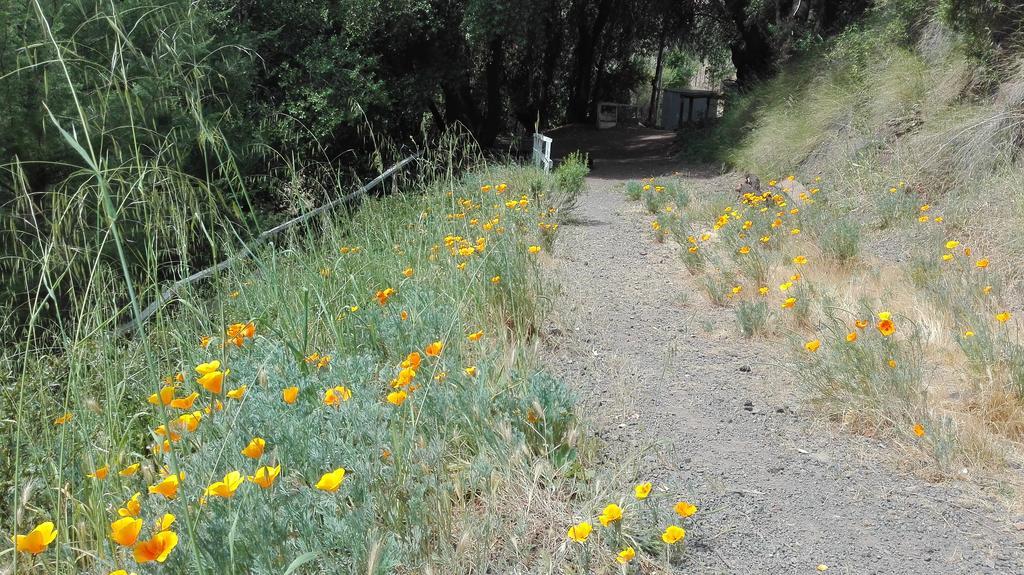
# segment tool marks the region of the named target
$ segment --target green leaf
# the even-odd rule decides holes
[[[284,575],[290,575],[296,572],[298,568],[305,564],[310,562],[319,557],[320,553],[316,551],[310,551],[299,556],[291,562],[283,574]]]

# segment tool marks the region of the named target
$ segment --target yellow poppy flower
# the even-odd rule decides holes
[[[797,299],[793,297],[789,297],[791,298],[787,298],[783,303],[782,301],[781,307],[786,309],[794,307],[795,303],[796,303]]]
[[[849,332],[846,336],[846,340],[849,342],[854,342],[858,339],[858,335],[856,331],[851,331],[853,332]]]
[[[188,396],[171,400],[167,405],[176,409],[186,410],[191,409],[195,401],[199,396],[198,392],[194,392]]]
[[[351,399],[352,394],[351,390],[343,386],[338,386],[326,390],[323,400],[323,404],[330,406],[336,406]]]
[[[105,480],[109,473],[109,467],[105,465],[91,473],[87,473],[86,476],[89,478],[100,480]]]
[[[281,471],[281,465],[271,467],[269,466],[262,466],[257,469],[254,475],[251,475],[247,477],[249,481],[258,485],[263,489],[271,487]]]
[[[135,548],[133,554],[136,562],[142,564],[153,561],[163,563],[178,543],[178,537],[176,533],[172,531],[161,531],[155,535],[149,540],[138,543]]]
[[[1007,311],[999,312],[995,317],[1000,323],[1004,323],[1008,321],[1011,317],[1011,313]]]
[[[807,263],[807,259],[804,255],[800,255],[793,258],[792,262],[797,265],[803,265]]]
[[[130,499],[125,502],[124,506],[118,509],[118,515],[122,517],[134,517],[139,515],[141,511],[140,498],[141,493],[136,492]]]
[[[397,291],[390,287],[383,290],[380,290],[376,292],[375,296],[379,304],[382,306],[386,305],[391,297],[393,297],[396,292]]]
[[[140,463],[135,463],[126,467],[118,472],[119,475],[123,477],[128,477],[132,476],[136,474],[140,468]]]
[[[73,417],[73,413],[67,412],[53,420],[53,425],[63,425],[71,421]]]
[[[533,254],[537,254],[541,251],[541,247],[536,245],[530,245],[528,249],[529,253]]]
[[[860,329],[863,329],[868,326],[869,322],[866,320],[856,320],[855,322],[855,326]]]
[[[960,245],[960,242],[955,240],[951,240],[946,242],[945,247],[948,251],[954,249]]]
[[[162,387],[160,391],[149,396],[147,402],[153,405],[168,405],[174,401],[175,387]]]
[[[696,513],[698,509],[695,505],[685,501],[681,501],[676,503],[674,507],[674,511],[682,518],[686,518],[690,517]]]
[[[883,336],[888,337],[894,333],[896,329],[894,323],[891,319],[883,319],[877,323],[877,329]]]
[[[467,339],[470,341],[477,341],[483,337],[484,333],[481,329],[480,331],[475,332],[467,335]]]
[[[925,429],[921,423],[915,423],[913,430],[914,434],[918,437],[921,437],[925,435]]]
[[[259,459],[264,453],[266,444],[265,440],[259,437],[254,437],[240,453],[245,456],[254,459]]]
[[[642,500],[646,499],[649,495],[652,489],[652,485],[650,482],[647,482],[636,485],[634,488],[634,495],[637,500]]]
[[[167,513],[163,515],[154,522],[156,531],[164,531],[169,529],[171,525],[175,522],[176,518],[173,514]]]
[[[661,539],[667,544],[672,545],[685,538],[686,534],[685,529],[675,525],[669,525],[662,534]]]
[[[296,400],[299,392],[299,388],[295,386],[291,386],[282,390],[282,397],[283,401],[287,404],[293,404]]]
[[[471,377],[475,377],[477,375],[478,371],[476,367],[474,366],[469,366],[464,369],[464,370],[467,375]]]
[[[413,277],[414,273],[414,271],[412,267],[404,269],[402,273],[404,277],[409,278]]]
[[[223,372],[218,370],[206,373],[197,380],[202,387],[211,393],[218,395],[222,392],[223,381],[226,375],[230,373],[230,370],[224,371]]]
[[[202,376],[219,370],[221,363],[219,360],[215,360],[205,363],[199,364],[195,369],[198,375]]]
[[[628,563],[635,558],[635,550],[631,547],[627,547],[618,553],[616,560],[620,564],[624,565]]]
[[[336,492],[344,480],[346,472],[345,468],[338,468],[333,471],[326,473],[324,473],[317,483],[315,488],[329,492]]]
[[[815,352],[820,346],[820,340],[816,339],[806,342],[804,346],[807,351],[811,352]]]
[[[237,471],[231,471],[220,481],[214,482],[207,487],[204,492],[204,497],[212,497],[231,498],[244,481],[241,474]]]
[[[115,521],[110,524],[111,532],[111,539],[120,546],[127,547],[133,546],[136,542],[142,527],[143,521],[140,519],[132,517],[124,517]]]
[[[435,341],[428,345],[424,350],[426,355],[434,357],[439,356],[443,350],[444,344],[440,341]]]
[[[983,269],[988,267],[989,265],[989,260],[984,258],[983,259],[979,259],[976,263],[976,267],[981,268]]]
[[[584,521],[570,527],[566,536],[571,540],[578,543],[584,543],[589,536],[592,530],[592,525],[588,522]]]
[[[174,499],[177,495],[177,493],[180,483],[184,478],[184,473],[177,475],[171,474],[164,478],[158,483],[148,487],[149,493],[161,495],[168,499]]]
[[[599,520],[602,525],[606,527],[613,523],[622,519],[622,509],[616,504],[612,503],[605,507],[599,517]]]
[[[743,246],[742,246],[738,249],[738,253],[743,254],[748,254],[750,251],[750,247],[745,245]]]
[[[53,522],[43,522],[35,527],[32,531],[24,535],[18,535],[13,538],[16,551],[37,555],[45,551],[50,544],[54,541],[58,533]]]
[[[243,385],[239,387],[228,391],[226,396],[231,399],[240,400],[243,398],[247,390],[247,385]]]
[[[403,390],[397,390],[399,391],[392,392],[387,395],[387,401],[392,404],[398,406],[402,405],[409,395]]]

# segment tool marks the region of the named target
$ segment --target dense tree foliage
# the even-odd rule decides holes
[[[523,135],[534,128],[590,120],[598,101],[633,101],[642,87],[651,86],[651,105],[663,80],[680,83],[703,61],[735,75],[741,90],[770,75],[791,52],[846,27],[868,9],[899,9],[916,18],[937,13],[980,46],[1007,45],[1020,28],[1021,15],[1010,1],[908,0],[168,0],[156,4],[143,0],[29,0],[0,4],[0,212],[6,225],[0,233],[3,302],[31,292],[65,293],[51,285],[40,292],[39,258],[60,262],[70,277],[113,249],[104,234],[110,223],[99,214],[97,184],[120,206],[131,258],[145,264],[154,281],[177,275],[215,257],[208,245],[212,229],[229,225],[231,238],[265,226],[262,219],[308,206],[336,193],[341,172],[381,166],[381,150],[394,145],[414,147],[451,127],[468,130],[487,148],[504,135]],[[184,222],[194,237],[166,233],[172,220]]]

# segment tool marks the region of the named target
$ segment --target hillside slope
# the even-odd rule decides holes
[[[1018,324],[1024,276],[1024,201],[1019,147],[1024,138],[1024,79],[1017,64],[1004,62],[996,74],[973,61],[957,36],[936,22],[911,39],[892,32],[892,21],[875,17],[784,66],[778,76],[734,100],[722,123],[688,145],[684,156],[717,161],[731,169],[759,176],[766,186],[744,198],[731,191],[701,196],[674,218],[659,215],[664,229],[683,230],[684,258],[694,273],[704,275],[709,297],[735,309],[741,334],[772,339],[794,351],[802,380],[825,414],[853,430],[873,436],[890,436],[924,458],[910,465],[933,477],[987,476],[984,482],[1005,493],[1020,492],[1017,472],[1024,464],[1024,356]],[[867,340],[860,324],[880,322],[891,316],[899,328],[893,339]]]

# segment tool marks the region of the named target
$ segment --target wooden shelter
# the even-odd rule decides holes
[[[724,100],[724,94],[709,90],[667,88],[663,90],[662,100],[661,127],[665,129],[676,129],[690,125],[701,124],[719,117],[721,104]]]

